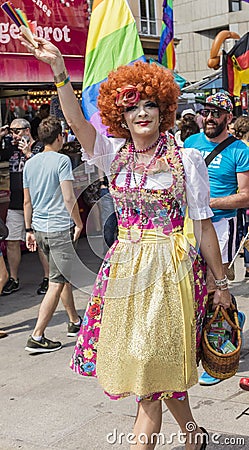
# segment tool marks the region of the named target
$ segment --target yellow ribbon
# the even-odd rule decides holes
[[[183,233],[188,240],[192,246],[196,248],[196,244],[197,244],[194,232],[193,220],[189,217],[188,211],[188,207],[187,206],[185,214],[184,223]]]
[[[187,384],[190,378],[192,369],[191,361],[192,357],[192,349],[191,345],[192,341],[192,327],[194,323],[194,317],[195,315],[194,310],[193,293],[188,272],[187,264],[182,262],[189,260],[188,252],[189,254],[190,245],[185,236],[179,232],[172,233],[168,235],[164,234],[161,228],[155,229],[143,229],[139,243],[143,242],[150,243],[156,243],[161,241],[170,240],[172,250],[171,254],[176,276],[182,305],[184,322],[184,337],[185,341],[184,343],[186,359],[185,362],[185,379]],[[130,242],[128,234],[128,229],[121,226],[119,227],[118,240],[121,242]],[[131,227],[130,232],[132,240],[138,239],[140,235],[140,230],[136,227]]]

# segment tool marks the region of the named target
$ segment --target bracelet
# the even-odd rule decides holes
[[[54,75],[54,81],[55,85],[57,83],[59,83],[63,81],[68,77],[68,73],[66,69],[58,75]]]
[[[217,287],[221,287],[226,285],[228,284],[228,280],[226,274],[225,277],[223,279],[219,280],[215,280],[215,283]]]
[[[218,288],[218,290],[223,291],[228,290],[228,286],[222,288]]]
[[[58,83],[55,83],[55,85],[58,89],[59,88],[65,85],[70,81],[70,77],[68,76],[67,78],[62,81]]]
[[[25,232],[33,232],[33,229],[31,228],[25,228]]]

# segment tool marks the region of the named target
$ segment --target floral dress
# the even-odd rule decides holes
[[[184,212],[186,205],[186,177],[181,155],[172,136],[168,135],[162,152],[150,169],[150,178],[163,176],[165,180],[169,175],[171,181],[166,189],[162,186],[158,189],[145,187],[139,190],[139,174],[133,173],[134,183],[130,185],[128,192],[124,180],[129,162],[129,151],[127,146],[121,147],[111,163],[110,190],[116,205],[119,229],[118,238],[108,252],[99,271],[86,311],[70,365],[75,372],[87,376],[97,376],[106,394],[113,400],[135,394],[138,402],[142,399],[185,398],[187,389],[197,383],[197,366],[200,356],[199,352],[202,322],[204,316],[207,294],[204,276],[204,265],[200,256],[183,234]],[[212,215],[207,204],[203,219]],[[142,231],[140,224],[142,216]]]

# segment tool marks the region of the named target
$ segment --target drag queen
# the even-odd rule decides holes
[[[186,450],[203,449],[207,446],[207,435],[204,429],[196,424],[190,409],[187,390],[197,383],[197,368],[202,320],[205,310],[206,289],[202,259],[183,233],[184,221],[187,206],[189,216],[194,222],[201,253],[212,270],[219,287],[214,296],[214,303],[229,307],[230,297],[223,271],[217,238],[210,219],[212,212],[209,206],[209,187],[206,166],[199,152],[193,149],[182,152],[177,146],[173,137],[168,131],[174,124],[179,90],[170,72],[153,64],[138,62],[131,66],[123,66],[112,72],[100,88],[98,104],[103,124],[107,126],[110,137],[103,136],[85,119],[72,89],[62,56],[57,48],[47,40],[36,38],[39,45],[37,50],[22,38],[25,45],[37,58],[51,65],[64,115],[83,148],[84,158],[104,171],[109,178],[110,188],[116,207],[119,229],[118,237],[106,256],[96,279],[75,348],[71,363],[72,370],[82,375],[97,377],[106,394],[113,400],[135,394],[138,405],[138,412],[134,427],[135,437],[144,432],[148,437],[160,431],[162,413],[161,404],[163,399],[186,435]],[[141,444],[137,439],[135,448],[140,449],[153,449],[156,443]],[[188,422],[194,422],[193,430],[188,430]],[[193,439],[199,434],[200,440]]]

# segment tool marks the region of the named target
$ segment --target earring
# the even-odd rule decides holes
[[[159,123],[161,124],[163,120],[163,116],[161,114],[159,117]]]
[[[125,123],[127,122],[121,122],[121,127],[128,130],[129,129],[127,124]]]

